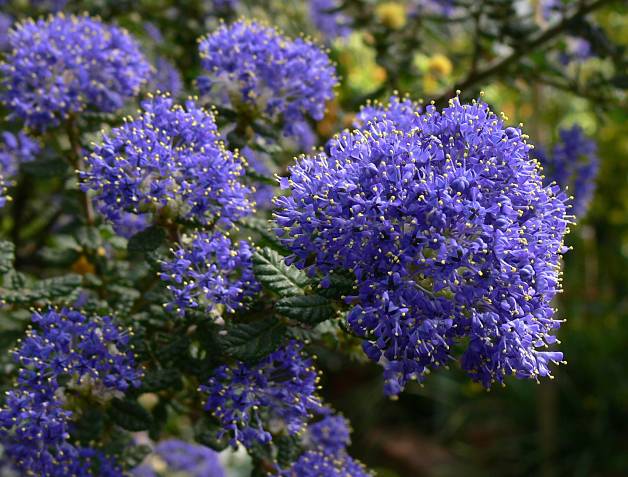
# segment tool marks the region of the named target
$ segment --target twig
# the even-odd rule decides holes
[[[613,2],[615,0],[597,0],[590,3],[581,5],[572,15],[566,17],[561,21],[555,25],[540,32],[527,41],[521,41],[513,50],[510,54],[502,58],[497,59],[483,69],[472,70],[466,78],[452,87],[453,88],[441,95],[435,101],[436,103],[442,105],[455,95],[457,90],[465,90],[486,79],[504,72],[512,65],[546,43],[552,40],[565,31],[576,20],[596,10],[605,5]]]
[[[70,144],[70,154],[69,158],[75,171],[78,180],[80,181],[79,173],[84,167],[80,142],[80,134],[74,117],[70,117],[66,124],[66,130]],[[92,225],[95,223],[93,206],[87,192],[81,191],[79,186],[79,194],[81,195],[81,199],[87,224]]]

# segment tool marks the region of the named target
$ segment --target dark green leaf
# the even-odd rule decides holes
[[[266,247],[255,252],[253,256],[253,270],[258,280],[265,286],[271,290],[284,297],[304,294],[303,288],[308,285],[309,280],[306,274],[302,271],[293,266],[286,265],[282,256],[278,253],[270,248]]]
[[[165,232],[161,227],[155,226],[151,226],[131,237],[128,242],[127,248],[130,253],[147,253],[155,250],[164,243],[166,236]]]
[[[68,165],[66,161],[58,158],[54,158],[52,159],[41,159],[29,162],[22,163],[21,167],[24,172],[32,176],[44,179],[63,176],[68,170]]]
[[[69,300],[81,285],[82,281],[82,276],[72,274],[68,275],[41,280],[37,282],[29,288],[23,288],[15,290],[4,289],[0,288],[0,295],[5,303],[23,305],[37,303],[47,303],[59,300]]]
[[[330,299],[340,299],[345,296],[353,294],[355,283],[354,277],[349,274],[341,273],[331,273],[328,278],[329,282],[329,286],[325,288],[319,285],[317,292],[320,295]]]
[[[196,442],[219,452],[227,448],[228,444],[228,438],[226,435],[219,439],[218,435],[222,428],[217,422],[209,418],[201,418],[195,426],[194,430]]]
[[[9,241],[0,241],[0,274],[4,274],[11,270],[13,266],[15,247],[13,243]]]
[[[249,230],[254,232],[259,235],[259,240],[255,242],[264,246],[266,245],[279,252],[288,252],[286,248],[280,243],[277,237],[270,227],[269,221],[267,220],[256,217],[247,217],[239,220],[238,225]]]
[[[181,390],[182,385],[180,372],[176,369],[159,369],[157,370],[153,370],[146,373],[142,381],[140,392],[156,392],[166,389]]]
[[[300,296],[286,297],[281,299],[276,303],[275,307],[278,312],[287,317],[313,326],[321,322],[334,317],[335,312],[329,300],[323,296],[317,295],[307,295],[305,296]]]
[[[149,428],[152,422],[152,418],[148,411],[141,406],[136,400],[128,399],[115,399],[112,402],[109,414],[115,423],[124,429],[134,432],[145,430]]]
[[[237,359],[244,361],[251,361],[262,358],[275,350],[280,344],[285,334],[286,330],[285,326],[275,318],[272,317],[267,319],[243,324],[232,325],[227,328],[225,336],[220,336],[219,342],[222,349],[229,355]]]

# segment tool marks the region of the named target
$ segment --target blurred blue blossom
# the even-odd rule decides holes
[[[337,0],[309,0],[309,5],[310,17],[315,27],[328,39],[334,39],[338,37],[347,37],[351,32],[351,21],[350,17],[340,10],[341,1]]]
[[[225,477],[225,472],[219,460],[218,454],[209,448],[175,439],[170,439],[158,443],[142,465],[133,470],[133,477],[156,477],[176,474],[182,477]]]
[[[11,184],[11,179],[18,172],[19,164],[34,160],[36,156],[40,151],[40,147],[39,142],[31,138],[25,133],[21,131],[16,134],[11,132],[5,131],[0,134],[0,207],[4,206],[8,198],[7,194],[7,189]]]
[[[144,58],[136,41],[120,28],[104,24],[100,20],[86,16],[66,16],[58,14],[45,20],[25,20],[9,32],[9,40],[11,51],[0,65],[2,84],[0,99],[9,108],[11,117],[23,119],[27,126],[43,130],[68,118],[72,114],[84,111],[97,111],[112,112],[120,108],[126,99],[137,94],[151,74],[151,67]]]

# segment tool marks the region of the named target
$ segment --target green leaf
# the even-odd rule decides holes
[[[182,386],[181,377],[181,373],[176,369],[159,369],[147,372],[142,380],[142,384],[140,390],[141,393],[150,392],[155,392],[167,389],[180,390]]]
[[[256,277],[263,285],[283,297],[305,294],[303,288],[308,285],[309,280],[306,274],[302,271],[293,266],[286,265],[282,256],[278,253],[270,248],[266,247],[255,252],[252,258],[253,262],[253,269]]]
[[[136,400],[128,399],[114,399],[109,410],[109,414],[113,421],[122,428],[132,432],[136,432],[148,429],[152,422],[152,418],[149,412],[140,405]]]
[[[253,361],[261,358],[276,350],[281,343],[286,332],[286,328],[280,321],[273,317],[266,319],[257,321],[250,323],[231,325],[226,330],[226,334],[220,337],[219,342],[222,349],[229,355],[241,361]]]
[[[330,301],[325,297],[318,295],[308,295],[304,296],[300,296],[286,297],[279,300],[275,305],[276,310],[283,315],[287,317],[312,326],[334,317],[335,313]]]
[[[300,445],[300,439],[298,436],[284,435],[280,435],[272,438],[277,450],[277,463],[282,467],[289,467],[299,456],[303,452],[303,448]]]
[[[282,245],[275,234],[270,227],[269,221],[267,220],[256,217],[246,217],[238,220],[238,225],[255,233],[259,236],[259,240],[254,241],[261,246],[267,246],[281,253],[289,253],[287,249]]]
[[[224,436],[218,439],[218,435],[222,428],[217,422],[210,418],[203,417],[198,421],[194,428],[195,441],[218,452],[222,451],[228,447],[228,437]]]
[[[0,296],[5,303],[21,305],[36,303],[48,303],[64,299],[70,299],[80,286],[83,278],[79,275],[72,274],[63,276],[46,279],[36,282],[29,288],[23,288],[15,290],[0,288]]]
[[[13,267],[15,247],[13,243],[9,241],[0,241],[0,275],[9,272]]]
[[[347,273],[340,272],[330,273],[328,277],[329,281],[329,286],[325,288],[319,285],[317,292],[320,295],[330,299],[340,299],[345,296],[354,294],[355,280],[353,276]]]
[[[166,236],[165,232],[162,227],[155,226],[151,226],[131,237],[128,242],[127,249],[129,253],[148,253],[153,251],[160,247],[164,243]]]

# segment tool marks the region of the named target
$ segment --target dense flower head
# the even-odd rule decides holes
[[[203,94],[212,92],[225,100],[227,106],[238,108],[243,105],[274,118],[281,116],[286,124],[286,132],[291,133],[290,125],[296,122],[302,122],[306,116],[319,120],[323,118],[326,102],[334,97],[333,89],[337,81],[334,68],[327,54],[317,46],[301,38],[293,40],[285,37],[273,28],[258,23],[242,20],[230,25],[223,25],[202,40],[199,45],[202,66],[208,73],[198,79],[198,87]]]
[[[288,469],[280,471],[274,475],[281,477],[372,477],[372,474],[359,462],[345,454],[338,454],[328,453],[318,450],[311,450],[302,454]]]
[[[340,1],[336,0],[309,0],[309,6],[310,18],[315,27],[327,38],[331,39],[348,36],[351,32],[351,20],[344,12],[339,11]]]
[[[348,421],[343,416],[336,414],[328,414],[318,421],[308,425],[307,432],[307,442],[308,446],[318,449],[323,449],[329,453],[338,453],[344,451],[350,443],[350,430]]]
[[[173,257],[163,263],[161,277],[172,295],[172,301],[166,306],[181,315],[185,314],[186,309],[203,309],[212,314],[219,314],[216,307],[222,304],[230,313],[243,306],[244,300],[257,292],[260,288],[252,271],[252,249],[248,242],[242,240],[234,244],[229,237],[219,232],[211,234],[201,232],[183,240],[178,249],[172,251]]]
[[[183,477],[225,477],[225,472],[216,452],[206,447],[175,439],[170,439],[158,443],[142,465],[133,470],[133,477],[157,477],[161,475],[177,475]]]
[[[365,106],[361,107],[360,112],[355,116],[354,125],[357,128],[365,127],[370,123],[384,120],[388,120],[394,123],[397,128],[407,133],[412,129],[418,126],[419,115],[422,110],[422,106],[408,98],[401,98],[395,95],[390,98],[389,102],[385,104],[378,102],[370,102]]]
[[[19,368],[16,387],[7,393],[4,406],[0,411],[0,440],[11,463],[22,472],[50,476],[92,476],[92,462],[98,459],[99,475],[116,475],[116,465],[98,451],[91,449],[77,448],[69,442],[70,423],[73,413],[65,408],[65,390],[71,388],[77,392],[87,390],[103,398],[108,394],[116,395],[140,384],[141,372],[136,368],[129,344],[129,335],[127,331],[117,327],[110,317],[86,316],[79,312],[67,309],[58,311],[51,309],[43,313],[35,312],[31,319],[36,328],[31,328],[12,355]],[[106,467],[109,473],[103,472]]]
[[[81,173],[83,191],[94,190],[98,209],[114,224],[121,222],[123,213],[164,215],[191,220],[203,224],[219,222],[224,225],[230,225],[232,221],[250,213],[253,205],[248,198],[250,190],[237,180],[244,174],[244,164],[239,156],[228,151],[220,139],[213,115],[189,99],[184,106],[176,104],[170,97],[159,95],[142,102],[142,108],[137,118],[130,118],[121,126],[106,134],[87,159],[87,170]]]
[[[348,316],[350,327],[365,338],[364,349],[369,357],[385,366],[386,394],[397,395],[410,379],[422,379],[431,368],[445,365],[453,358],[451,346],[464,340],[468,343],[460,361],[471,377],[488,387],[510,375],[531,379],[550,375],[548,363],[562,361],[562,354],[545,349],[556,341],[552,333],[561,323],[554,319],[550,302],[560,288],[559,265],[567,226],[565,196],[558,186],[542,186],[539,163],[529,158],[530,147],[519,128],[509,127],[481,101],[462,105],[456,97],[441,113],[432,104],[415,118],[411,129],[387,119],[367,124],[363,129],[341,134],[329,144],[329,154],[302,157],[281,184],[291,195],[277,198],[277,232],[292,251],[295,265],[323,275],[340,268],[353,272],[358,282],[358,296],[347,299],[355,305]]]
[[[7,189],[11,184],[11,179],[17,172],[20,163],[28,162],[34,159],[40,150],[40,146],[38,142],[21,131],[16,134],[11,132],[5,131],[0,134],[0,208],[4,205],[8,198],[7,193]]]
[[[579,218],[585,215],[595,191],[595,182],[599,169],[599,160],[596,143],[586,135],[580,126],[576,125],[571,128],[559,130],[559,141],[554,145],[553,152],[550,156],[541,151],[535,152],[543,166],[546,176],[550,181],[554,181],[567,190],[573,197],[572,202],[574,215]]]
[[[0,100],[6,104],[13,117],[21,118],[29,127],[44,129],[57,124],[74,113],[85,111],[97,111],[112,112],[120,108],[128,97],[135,96],[151,74],[151,68],[141,53],[138,43],[123,30],[87,16],[66,16],[61,13],[44,20],[25,20],[8,33],[11,51],[0,66],[0,75],[3,79]]]
[[[271,428],[278,431],[283,429],[292,436],[304,431],[307,422],[322,406],[317,394],[318,374],[311,358],[305,354],[299,342],[291,341],[290,343],[269,355],[256,364],[248,364],[240,362],[233,366],[221,366],[210,379],[207,385],[201,386],[201,390],[209,395],[204,408],[217,418],[222,427],[218,437],[229,436],[231,445],[241,443],[248,447],[258,442],[265,443],[271,440]]]

